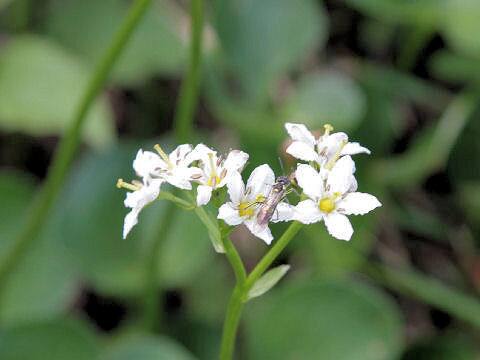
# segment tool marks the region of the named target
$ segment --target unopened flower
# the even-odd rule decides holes
[[[178,146],[174,151],[167,155],[158,144],[154,147],[158,154],[148,151],[139,150],[133,164],[134,169],[138,176],[142,177],[144,183],[148,184],[153,179],[163,179],[172,185],[181,189],[190,190],[192,189],[191,181],[201,176],[201,169],[190,166],[194,159],[192,155],[192,146],[188,144],[184,144]]]
[[[306,224],[314,223],[323,220],[329,233],[335,238],[343,240],[350,240],[353,233],[353,229],[346,215],[363,215],[382,205],[375,196],[366,193],[356,192],[357,188],[357,183],[354,176],[355,169],[355,165],[350,156],[344,156],[337,161],[329,173],[326,181],[311,165],[299,164],[296,171],[296,177],[298,184],[303,190],[303,193],[310,199],[299,202],[295,208],[294,219]]]
[[[127,193],[124,202],[125,206],[132,209],[125,217],[123,231],[123,238],[125,239],[130,231],[138,222],[138,216],[141,210],[147,205],[157,199],[160,192],[161,184],[165,181],[162,179],[153,179],[147,184],[136,183],[132,184],[126,183],[120,178],[117,183],[117,187],[122,188],[122,187],[132,191]]]
[[[260,206],[265,200],[269,194],[271,188],[275,181],[275,177],[273,171],[268,165],[264,164],[253,170],[245,186],[241,176],[238,172],[233,173],[229,179],[227,185],[230,201],[222,205],[219,210],[218,218],[223,220],[229,225],[235,226],[244,223],[252,234],[269,244],[273,241],[273,237],[268,226],[262,227],[258,226],[257,217],[258,211]],[[276,213],[272,219],[273,222],[290,220],[293,214],[291,208],[288,204],[281,202],[276,209]]]
[[[202,206],[206,204],[210,201],[213,190],[223,187],[231,176],[236,173],[241,172],[247,161],[248,161],[249,155],[244,152],[237,150],[231,150],[225,159],[221,157],[217,156],[217,152],[200,143],[195,148],[193,152],[193,157],[201,162],[201,167],[202,171],[200,176],[195,179],[199,184],[197,188],[197,206]]]
[[[304,124],[286,123],[285,127],[287,131],[292,139],[292,143],[287,147],[286,152],[298,159],[305,161],[314,161],[320,165],[320,167],[330,170],[341,156],[348,155],[352,155],[362,153],[370,154],[370,151],[356,142],[349,142],[347,134],[340,132],[329,134],[334,128],[330,125],[324,125],[325,131],[317,140]]]

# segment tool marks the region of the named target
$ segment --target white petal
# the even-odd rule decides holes
[[[199,185],[197,188],[197,196],[196,200],[197,202],[197,206],[201,206],[205,205],[210,201],[213,188],[209,186]]]
[[[371,154],[370,150],[362,146],[357,142],[348,142],[343,148],[341,152],[341,155],[353,155],[361,153]]]
[[[315,146],[316,142],[315,138],[312,133],[308,130],[306,126],[302,124],[292,123],[285,123],[285,127],[292,140],[301,142],[305,143],[309,145],[313,148]]]
[[[319,142],[318,147],[318,152],[321,157],[321,163],[324,164],[330,161],[336,157],[334,156],[340,156],[339,151],[340,153],[342,147],[348,142],[348,136],[342,132],[338,132],[327,136],[323,136]]]
[[[232,150],[228,155],[223,165],[224,168],[228,171],[232,170],[241,172],[241,171],[245,165],[249,158],[248,154],[239,150]]]
[[[224,204],[219,208],[219,212],[217,218],[220,219],[224,220],[226,224],[233,226],[241,224],[244,220],[239,216],[238,211],[233,203],[229,202]]]
[[[166,168],[166,164],[158,155],[154,153],[149,151],[145,151],[145,152],[140,149],[137,153],[135,160],[133,162],[133,167],[137,175],[144,178],[149,176],[158,169],[162,169]]]
[[[327,188],[329,192],[334,193],[339,192],[337,193],[343,194],[347,192],[354,186],[356,182],[352,174],[355,172],[355,164],[350,156],[344,156],[337,161],[332,169],[328,175],[327,184]]]
[[[293,220],[296,220],[304,224],[309,224],[318,222],[322,220],[323,215],[317,205],[317,203],[311,200],[305,200],[300,202],[296,205],[294,209]]]
[[[353,229],[350,222],[346,216],[335,212],[330,213],[324,216],[324,221],[328,231],[332,236],[338,239],[343,240],[350,240],[353,233]]]
[[[227,183],[227,187],[230,198],[233,203],[237,205],[243,200],[245,191],[245,186],[242,179],[241,175],[237,172],[234,172],[229,178]]]
[[[356,192],[346,194],[345,198],[338,202],[337,207],[338,211],[346,215],[362,215],[367,213],[371,211],[376,208],[381,206],[381,204],[376,197],[370,194],[366,193]]]
[[[174,151],[169,154],[169,158],[172,164],[177,165],[177,166],[183,164],[184,166],[188,166],[189,164],[184,163],[184,161],[186,157],[192,150],[192,146],[189,144],[182,144],[177,147]]]
[[[142,187],[138,190],[133,192],[128,192],[124,201],[124,206],[131,208],[137,208],[140,210],[149,203],[155,200],[158,196],[160,191],[160,187],[163,182],[163,179],[154,179],[150,184]]]
[[[256,219],[255,217],[253,218],[248,220],[244,222],[245,224],[252,234],[261,239],[268,245],[273,241],[273,236],[268,226],[258,226],[258,222],[257,224]]]
[[[191,175],[191,171],[189,168],[185,167],[175,167],[170,174],[165,175],[165,177],[166,181],[170,183],[172,185],[181,189],[187,190],[191,190],[192,188],[191,184],[190,183]]]
[[[296,158],[305,161],[316,161],[318,158],[318,154],[316,153],[314,145],[306,144],[308,143],[298,141],[294,141],[287,147],[286,152]]]
[[[309,165],[303,164],[299,164],[295,173],[296,178],[299,186],[302,188],[304,193],[309,197],[314,200],[318,200],[322,197],[323,191],[323,183],[322,179],[320,175],[314,168]]]
[[[202,161],[202,167],[205,173],[209,176],[214,169],[212,169],[212,162],[216,168],[217,156],[217,152],[203,144],[198,144],[194,149],[189,157],[189,158]]]
[[[262,164],[264,165],[259,166],[253,170],[247,182],[247,192],[249,192],[248,197],[251,199],[253,199],[259,194],[267,195],[267,190],[271,188],[275,181],[275,177],[273,171],[267,164]]]
[[[290,221],[294,218],[295,208],[291,205],[287,203],[283,202],[282,202],[278,204],[274,214],[272,217],[271,221],[275,223],[278,222],[283,222]]]
[[[124,221],[123,232],[123,239],[125,239],[131,230],[138,222],[138,217],[139,211],[136,209],[132,209],[125,217]]]

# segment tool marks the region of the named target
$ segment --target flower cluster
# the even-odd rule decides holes
[[[365,214],[382,204],[373,195],[357,192],[357,182],[354,176],[355,168],[351,155],[371,152],[356,142],[349,142],[346,133],[331,133],[333,129],[330,125],[325,125],[323,134],[317,138],[302,124],[286,123],[285,127],[292,140],[286,152],[296,158],[307,163],[299,163],[291,176],[275,178],[274,172],[266,163],[253,169],[245,185],[241,174],[250,155],[238,150],[232,150],[225,156],[218,155],[216,151],[202,144],[193,147],[188,144],[181,145],[168,155],[158,144],[154,147],[157,153],[139,150],[133,164],[134,171],[142,179],[127,183],[120,179],[116,185],[130,190],[127,194],[124,205],[132,210],[125,217],[123,233],[124,238],[137,223],[140,211],[147,205],[159,197],[162,184],[167,183],[183,190],[196,192],[196,206],[200,207],[209,203],[214,193],[226,188],[230,199],[218,208],[217,218],[232,226],[243,224],[257,237],[269,244],[274,240],[267,223],[295,220],[305,224],[315,223],[323,220],[329,233],[338,239],[349,240],[354,232],[346,215],[358,215]],[[288,187],[298,187],[303,194],[301,200],[294,206],[286,202],[286,195],[289,191]]]

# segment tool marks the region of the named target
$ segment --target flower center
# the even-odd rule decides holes
[[[328,197],[320,200],[318,206],[321,211],[325,213],[329,213],[333,211],[335,208],[335,198],[333,197]]]
[[[215,175],[211,175],[207,183],[207,185],[211,187],[215,187],[219,184],[221,180],[219,176]]]
[[[241,202],[238,207],[238,212],[240,217],[250,217],[254,215],[254,203],[248,202]]]

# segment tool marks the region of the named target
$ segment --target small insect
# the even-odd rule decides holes
[[[278,205],[285,197],[287,193],[287,187],[291,184],[291,180],[286,176],[279,176],[276,181],[272,186],[271,190],[266,198],[261,204],[260,208],[257,214],[257,220],[258,230],[262,230],[267,226],[274,214]]]

